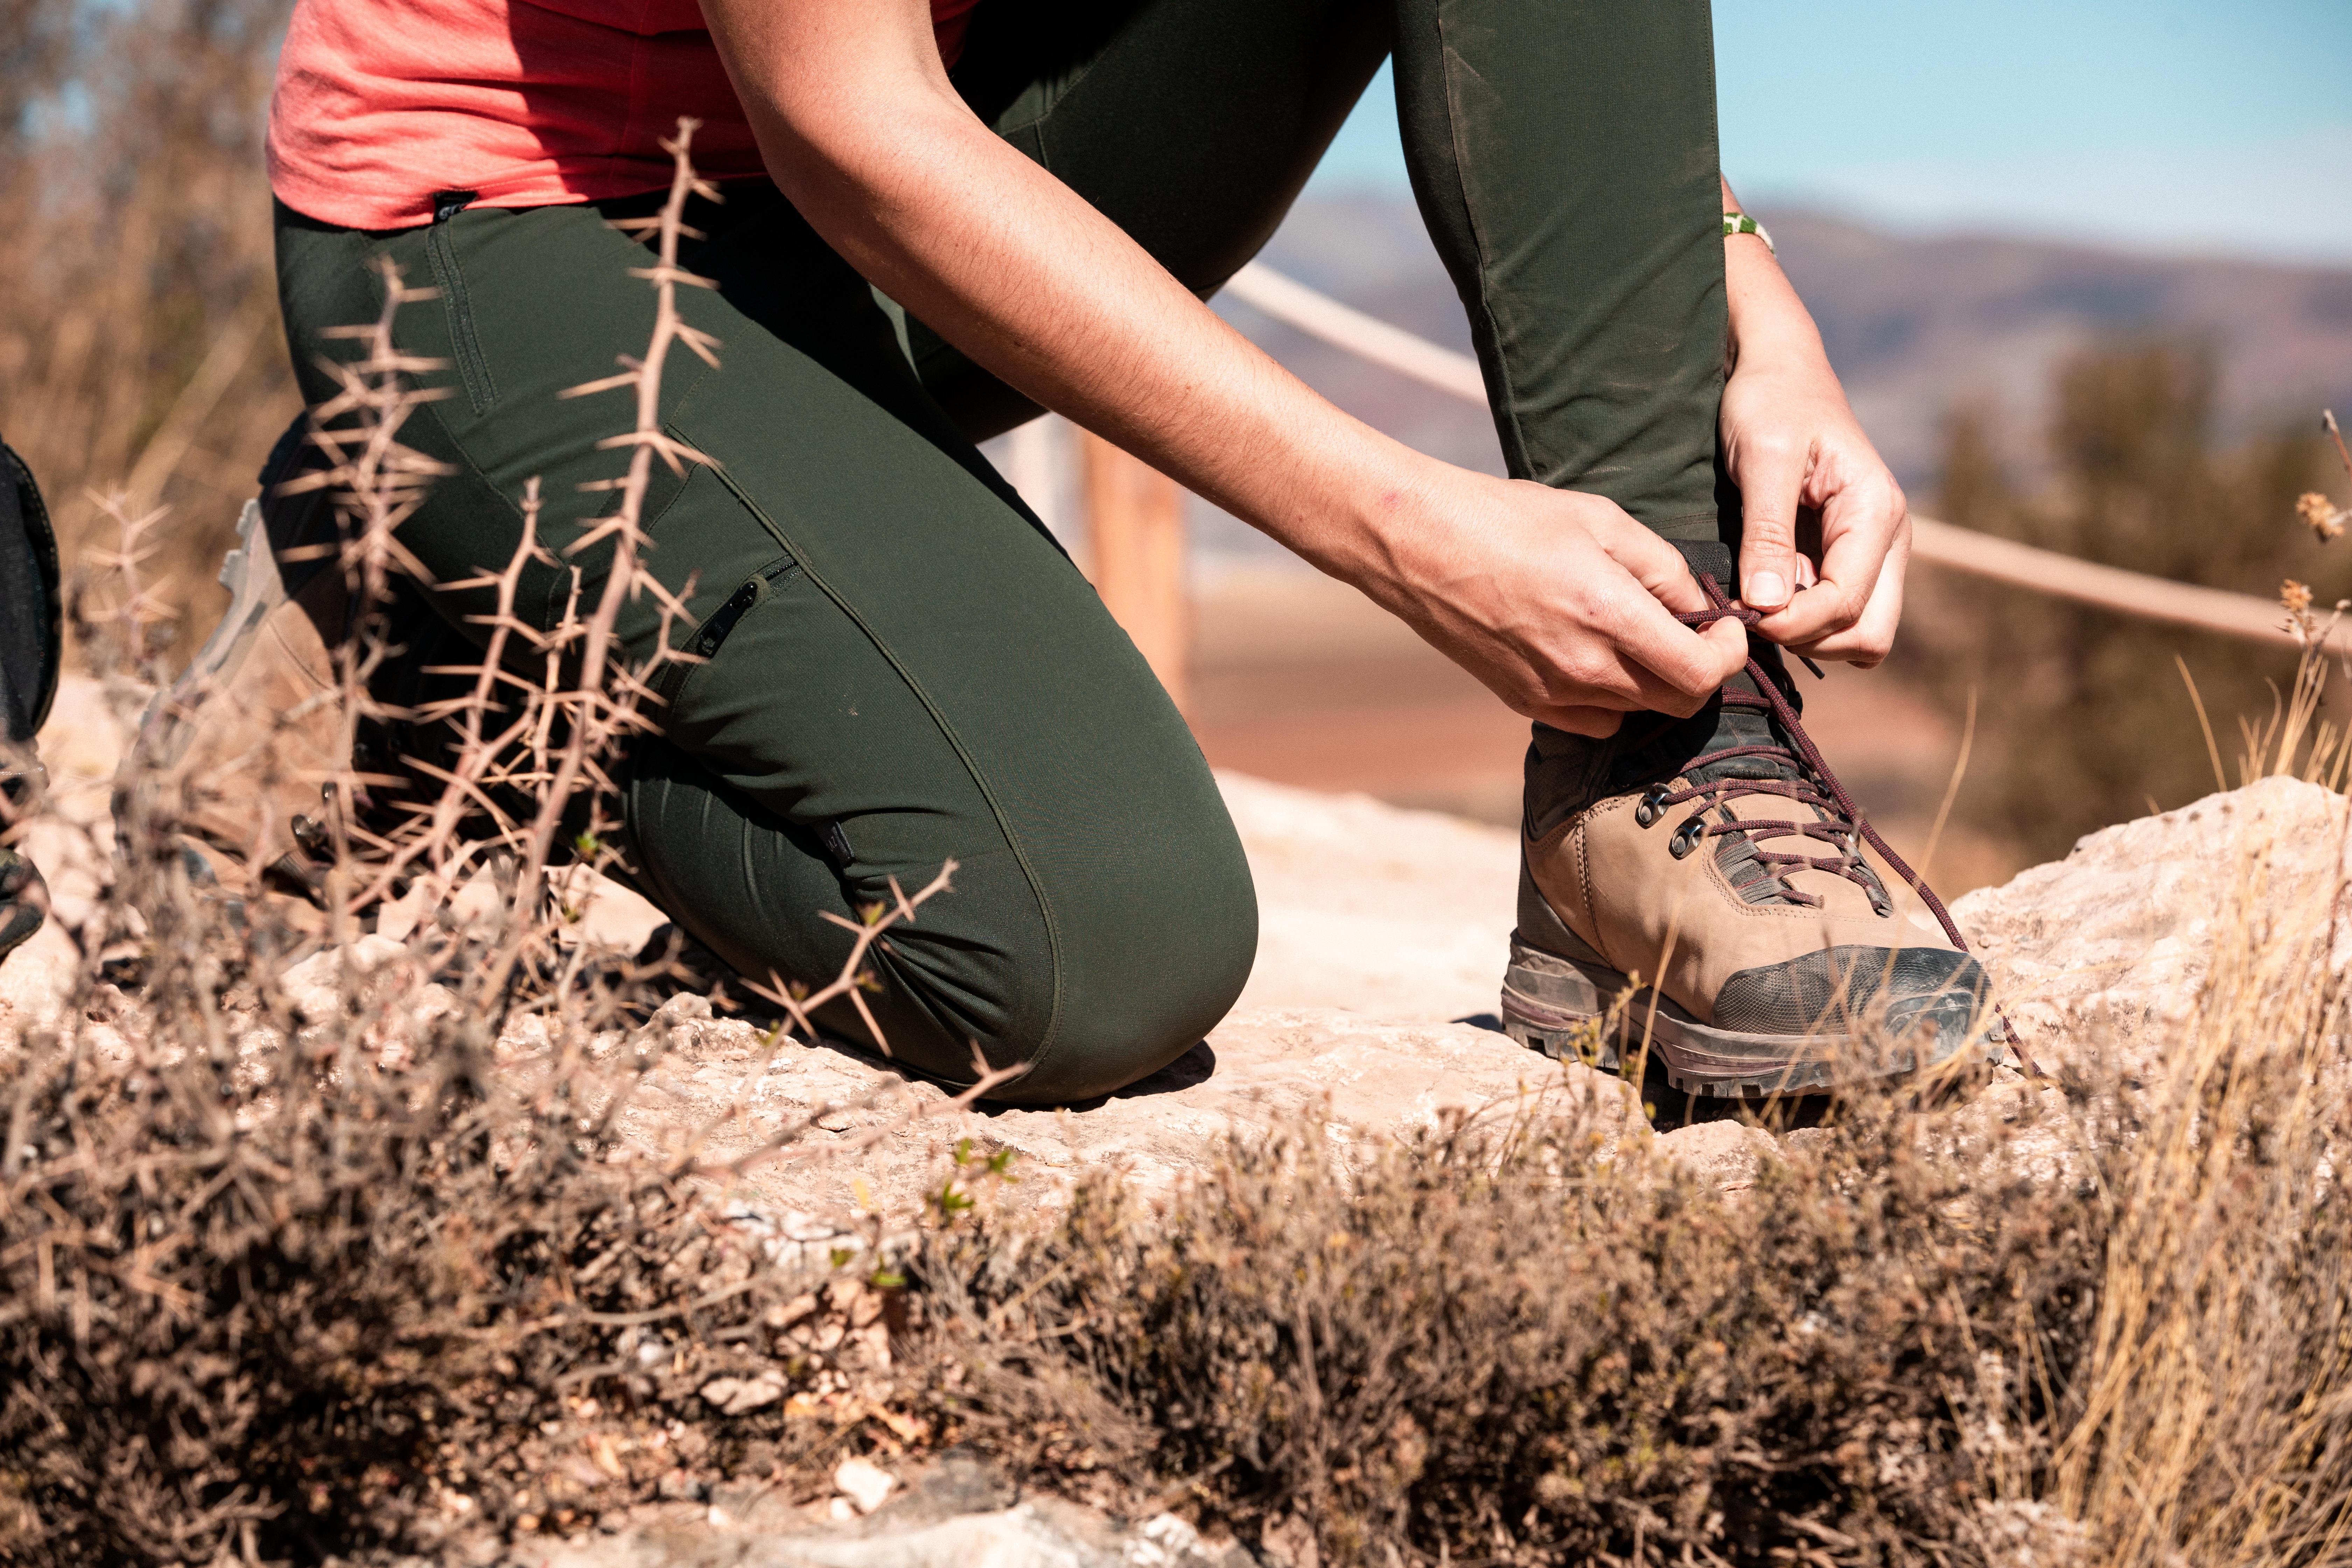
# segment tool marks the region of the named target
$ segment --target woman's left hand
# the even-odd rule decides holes
[[[1903,491],[1854,418],[1811,321],[1760,237],[1744,234],[1727,238],[1727,277],[1735,360],[1720,403],[1719,435],[1726,461],[1743,499],[1743,539],[1738,567],[1741,598],[1767,615],[1755,628],[1769,639],[1814,658],[1874,667],[1890,651],[1900,617],[1911,530]],[[1735,210],[1726,186],[1726,210]]]

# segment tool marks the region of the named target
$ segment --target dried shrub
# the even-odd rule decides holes
[[[2102,1219],[2073,1187],[2039,1188],[2021,1171],[1937,1157],[1911,1116],[1862,1114],[1764,1175],[1735,1202],[1639,1150],[1591,1169],[1572,1130],[1520,1130],[1499,1139],[1460,1127],[1381,1158],[1350,1182],[1312,1129],[1233,1148],[1201,1189],[1156,1216],[1108,1183],[1085,1193],[1065,1225],[1008,1270],[979,1247],[926,1266],[923,1280],[967,1282],[962,1317],[1007,1441],[1027,1434],[1040,1465],[1150,1463],[1176,1494],[1253,1535],[1299,1514],[1335,1561],[1687,1561],[1768,1562],[1776,1549],[1848,1562],[1914,1561],[1971,1524],[1994,1433],[2048,1431],[2057,1415],[2024,1367],[2079,1363],[2095,1307]]]
[[[278,433],[299,405],[280,334],[262,151],[265,112],[289,0],[128,0],[93,6],[59,0],[20,0],[0,14],[0,194],[12,220],[0,235],[0,429],[42,480],[69,555],[110,538],[112,525],[90,493],[121,493],[133,516],[168,502],[177,521],[159,544],[170,579],[163,593],[182,628],[206,626],[225,602],[213,579],[238,507]]]
[[[2086,1049],[2061,1080],[1916,1086],[1849,1098],[1820,1126],[1792,1131],[1750,1188],[1721,1194],[1636,1144],[1599,1163],[1587,1126],[1454,1127],[1363,1162],[1309,1125],[1230,1144],[1199,1185],[1157,1203],[1099,1177],[1042,1234],[1002,1226],[931,1239],[916,1274],[967,1370],[965,1429],[1069,1487],[1141,1510],[1176,1505],[1299,1562],[1304,1540],[1327,1562],[2095,1565],[2339,1563],[2352,1559],[2352,1237],[2334,1173],[2352,1137],[2352,1083],[2337,950],[2339,881],[2292,902],[2259,861],[2216,920],[2216,960],[2188,1016],[2153,1054],[2088,1071]],[[2347,815],[2327,826],[2343,855]]]
[[[215,1053],[185,1048],[201,1025],[165,1005],[16,1064],[9,1081],[8,1259],[0,1293],[0,1549],[46,1562],[167,1563],[238,1555],[322,1557],[387,1543],[428,1547],[453,1531],[561,1527],[735,1471],[760,1444],[771,1463],[824,1467],[845,1434],[830,1424],[785,1420],[783,1401],[856,1389],[866,1401],[887,1400],[888,1353],[861,1333],[819,1352],[809,1331],[820,1317],[866,1329],[893,1296],[851,1276],[822,1300],[832,1257],[795,1259],[755,1213],[736,1213],[692,1170],[630,1148],[615,1119],[661,1051],[651,1038],[592,1058],[573,1046],[538,1064],[500,1058],[478,1019],[445,1015],[389,1063],[367,1049],[363,1015],[297,1034],[291,1014],[229,986],[205,1000],[268,1023]],[[729,1378],[773,1394],[746,1401]]]
[[[2294,676],[2293,651],[2146,621],[1945,573],[1916,599],[1894,666],[1960,717],[1972,690],[2001,699],[1979,704],[1981,759],[1958,799],[1961,818],[2022,846],[2033,860],[2062,856],[2081,835],[2241,783],[2233,771],[2221,785],[2174,658],[2187,660],[2226,757],[2239,716],[2263,722]],[[2352,594],[2352,562],[2294,525],[2298,495],[2331,479],[2328,450],[2315,431],[2269,432],[2225,445],[2213,430],[2214,366],[2210,353],[2185,342],[2139,341],[2093,345],[2054,371],[2051,415],[2037,451],[2018,448],[1985,406],[1962,406],[1948,423],[1936,514],[1963,527],[2171,580],[2269,596],[2284,576],[2311,584],[2323,607]],[[2038,468],[2046,477],[2030,487],[2018,475]]]

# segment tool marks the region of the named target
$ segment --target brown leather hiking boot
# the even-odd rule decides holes
[[[45,774],[33,746],[56,696],[61,662],[61,576],[57,543],[42,496],[28,468],[14,450],[0,443],[0,795],[9,808],[0,814],[0,828],[14,823],[27,802],[38,796]],[[33,862],[16,848],[0,842],[0,958],[32,936],[44,922],[49,905],[47,885]]]
[[[264,472],[264,498],[247,503],[237,525],[241,546],[227,554],[219,579],[233,595],[228,609],[185,673],[151,705],[116,783],[115,812],[122,826],[135,796],[149,820],[170,823],[192,880],[235,903],[274,895],[316,908],[324,900],[326,783],[345,771],[339,689],[331,650],[344,635],[345,584],[331,548],[336,536],[330,503],[319,492],[273,499],[272,483],[288,466],[288,441]]]
[[[32,937],[45,921],[49,907],[48,889],[40,872],[29,858],[5,843],[0,843],[0,959]],[[11,818],[27,797],[35,794],[45,773],[37,759],[25,752],[21,761],[0,754],[0,797],[5,797],[12,809],[0,821]]]
[[[1528,756],[1518,920],[1501,1000],[1506,1030],[1548,1054],[1596,1053],[1604,1068],[1630,1059],[1648,1044],[1675,1087],[1694,1095],[1736,1097],[1816,1091],[1948,1060],[1990,1022],[1985,977],[1939,902],[1877,837],[1804,734],[1778,648],[1757,642],[1746,669],[1691,720],[1631,714],[1617,737],[1594,742],[1538,725]],[[1683,546],[1719,608],[1691,622],[1743,615],[1714,584],[1731,569],[1724,546]]]

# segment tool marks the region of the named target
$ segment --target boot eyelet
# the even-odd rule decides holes
[[[290,835],[302,850],[315,859],[327,859],[331,850],[331,841],[324,825],[313,818],[304,815],[295,815],[290,821]]]
[[[1635,807],[1634,816],[1638,826],[1646,828],[1655,824],[1662,816],[1665,808],[1664,798],[1670,792],[1665,784],[1654,785],[1645,793]]]
[[[1695,816],[1681,824],[1668,842],[1669,853],[1676,859],[1685,858],[1697,846],[1706,832],[1704,817]]]

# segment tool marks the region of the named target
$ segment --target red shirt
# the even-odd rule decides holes
[[[528,206],[611,198],[667,186],[673,163],[658,145],[684,114],[703,121],[691,149],[698,173],[715,180],[763,174],[759,151],[695,0],[299,0],[288,28],[270,110],[268,153],[271,188],[289,206],[315,219],[354,229],[392,229],[427,222],[434,192],[473,190],[483,205]],[[975,0],[930,0],[936,37],[948,64],[957,58]]]

